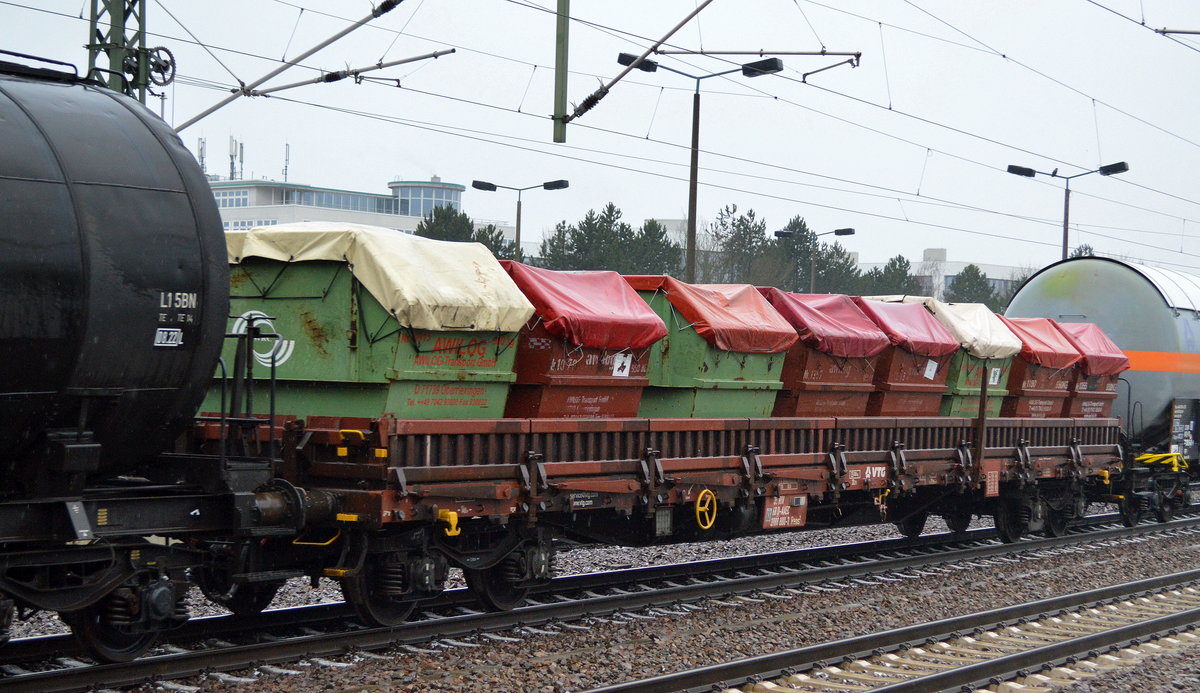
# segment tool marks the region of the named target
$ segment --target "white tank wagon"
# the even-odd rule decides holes
[[[1200,413],[1200,276],[1107,258],[1090,257],[1071,259],[1052,264],[1032,276],[1017,292],[1005,314],[1010,317],[1047,317],[1062,322],[1088,322],[1100,326],[1130,359],[1131,369],[1122,374],[1113,414],[1122,418],[1134,452],[1180,452],[1191,462],[1200,457],[1196,443],[1197,423]]]

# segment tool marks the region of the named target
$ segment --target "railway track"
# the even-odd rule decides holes
[[[1134,665],[1146,655],[1166,653],[1200,644],[1200,635],[1185,630],[1200,622],[1200,570],[1195,570],[1005,608],[649,679],[596,689],[589,693],[666,693],[722,690],[726,693],[743,693],[875,691],[879,693],[912,693],[951,690],[977,690],[991,685],[993,690],[1050,690],[1116,668]],[[1019,686],[1003,687],[1003,682],[1012,679]]]
[[[895,540],[557,578],[527,606],[508,613],[482,613],[472,608],[465,590],[454,590],[425,610],[422,619],[402,627],[368,629],[355,625],[349,609],[340,604],[270,611],[252,621],[227,617],[198,619],[173,634],[168,644],[152,655],[127,664],[90,665],[73,656],[73,640],[67,636],[16,640],[5,648],[0,687],[7,689],[49,691],[138,684],[149,680],[181,677],[396,646],[478,637],[520,627],[528,628],[649,609],[692,609],[699,601],[805,589],[826,591],[875,582],[913,579],[961,562],[977,567],[1076,550],[1079,545],[1136,540],[1150,535],[1200,531],[1200,518],[1184,518],[1169,524],[1128,528],[1109,525],[1086,533],[1005,544],[995,540],[992,530],[978,530],[948,541],[949,535],[932,535],[915,541]]]

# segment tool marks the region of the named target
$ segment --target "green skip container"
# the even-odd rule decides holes
[[[640,417],[683,418],[765,417],[771,415],[778,389],[782,389],[781,374],[787,350],[799,339],[795,329],[751,285],[690,285],[666,276],[628,276],[624,278],[666,323],[668,335],[652,346],[648,371],[649,385],[644,391],[638,413]]]
[[[534,309],[483,245],[435,241],[372,226],[306,222],[227,232],[231,277],[231,333],[245,333],[251,324],[276,337],[257,337],[253,348],[254,410],[264,413],[272,360],[276,371],[277,413],[286,419],[312,416],[377,417],[385,413],[408,419],[502,418],[513,374],[516,334]],[[207,413],[220,411],[220,392],[215,387],[202,407]],[[234,347],[228,344],[222,357],[232,369]]]

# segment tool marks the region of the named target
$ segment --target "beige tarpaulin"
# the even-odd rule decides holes
[[[518,331],[533,314],[534,308],[484,245],[431,240],[380,227],[334,222],[301,222],[225,232],[229,261],[233,265],[250,256],[288,262],[325,260],[349,262],[354,275],[378,302],[396,317],[400,325],[426,330]]]
[[[1022,342],[986,305],[978,303],[946,303],[930,297],[893,295],[869,297],[873,300],[890,302],[921,303],[950,331],[968,353],[976,358],[997,359],[1009,358],[1021,350]]]

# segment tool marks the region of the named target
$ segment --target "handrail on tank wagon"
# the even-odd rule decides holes
[[[237,341],[232,379],[230,378],[227,365],[223,357],[217,359],[220,372],[220,415],[216,417],[197,417],[198,421],[219,421],[219,445],[222,462],[230,454],[228,433],[232,436],[233,426],[238,425],[244,434],[240,436],[245,447],[245,431],[260,426],[264,420],[253,416],[253,359],[247,357],[254,339],[265,338],[280,340],[282,335],[272,332],[262,332],[255,322],[269,322],[275,318],[268,316],[249,316],[245,332],[227,333],[223,337]],[[268,395],[268,417],[267,456],[273,460],[276,456],[276,439],[274,432],[277,414],[276,408],[277,390],[277,356],[273,349],[270,358],[270,371]],[[245,407],[243,416],[242,402],[243,392],[245,396]],[[259,436],[254,435],[255,444],[260,443]],[[234,319],[241,316],[228,316]]]

